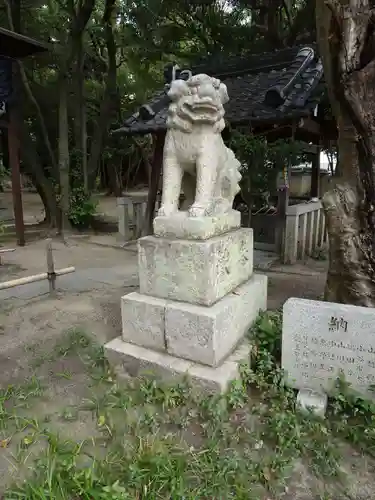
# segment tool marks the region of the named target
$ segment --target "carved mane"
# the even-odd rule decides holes
[[[177,129],[187,133],[191,133],[196,125],[211,125],[214,133],[219,133],[225,128],[225,123],[223,118],[225,113],[223,105],[229,100],[226,86],[218,80],[207,75],[202,74],[192,76],[188,81],[180,80],[174,80],[171,85],[168,95],[172,102],[169,107],[167,123],[167,127],[171,129]]]

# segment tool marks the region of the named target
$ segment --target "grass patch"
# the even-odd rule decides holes
[[[57,417],[67,425],[74,425],[79,421],[81,412],[90,413],[96,435],[86,439],[69,439],[50,430],[48,416],[38,421],[32,418],[32,403],[43,395],[42,388],[35,378],[23,387],[13,387],[0,392],[0,427],[4,439],[18,439],[17,465],[21,468],[30,454],[34,454],[32,470],[26,481],[20,481],[4,494],[4,500],[65,500],[98,499],[102,500],[217,499],[256,500],[290,498],[291,486],[296,463],[301,463],[311,475],[333,486],[334,496],[325,490],[317,499],[339,499],[339,492],[346,490],[345,479],[341,474],[340,439],[344,439],[372,455],[375,443],[374,410],[372,406],[338,391],[330,406],[328,418],[324,420],[299,413],[295,406],[295,392],[284,385],[280,367],[281,317],[278,312],[261,315],[250,334],[254,346],[252,364],[241,366],[241,380],[233,382],[225,395],[208,396],[195,392],[187,380],[166,385],[147,378],[128,381],[127,385],[119,384],[105,361],[102,349],[96,346],[82,332],[73,331],[47,356],[38,360],[37,366],[70,355],[78,356],[91,375],[92,385],[87,392],[87,397],[77,406],[67,406]],[[19,410],[28,404],[28,419],[19,416]],[[70,380],[75,375],[62,373],[60,378]]]

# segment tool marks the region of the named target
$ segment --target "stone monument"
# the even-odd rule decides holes
[[[234,196],[239,191],[240,165],[232,150],[226,147],[220,134],[224,127],[224,104],[229,100],[226,86],[215,78],[202,74],[190,77],[187,81],[173,80],[168,94],[171,100],[168,117],[163,162],[163,188],[161,205],[154,223],[154,235],[140,238],[138,244],[139,291],[122,297],[123,337],[112,340],[105,346],[108,360],[120,370],[134,377],[144,370],[160,375],[186,374],[210,390],[225,390],[229,382],[238,376],[238,366],[242,359],[248,359],[250,347],[243,337],[260,311],[266,309],[267,297],[267,276],[253,274],[253,234],[251,228],[240,228],[240,213],[232,209]],[[184,206],[179,211],[179,200],[181,188],[185,196]]]
[[[374,400],[375,368],[375,313],[373,308],[295,298],[289,298],[283,307],[282,356],[282,367],[285,372],[287,385],[299,390],[298,401],[302,407],[317,409],[317,413],[323,417],[327,403],[327,397],[334,389],[338,378],[342,377],[354,392],[364,398]]]

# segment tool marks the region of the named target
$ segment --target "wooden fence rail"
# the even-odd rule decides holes
[[[288,264],[292,264],[299,260],[303,260],[307,257],[312,255],[315,250],[322,247],[327,241],[326,221],[323,208],[320,201],[310,201],[310,202],[289,206],[286,212],[286,220],[284,246],[282,258],[283,263]]]
[[[49,239],[48,238],[46,248],[47,272],[29,276],[16,279],[0,283],[0,290],[8,289],[14,287],[31,283],[46,280],[47,278],[49,285],[49,291],[51,294],[55,291],[56,285],[56,277],[75,272],[75,268],[73,267],[64,268],[59,270],[55,270],[54,266],[52,246],[52,240]]]

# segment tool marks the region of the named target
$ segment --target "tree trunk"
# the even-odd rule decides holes
[[[375,220],[374,216],[375,192],[375,85],[374,10],[369,0],[352,0],[349,8],[347,0],[329,1],[317,0],[316,9],[318,37],[330,99],[338,127],[338,158],[340,177],[335,178],[335,187],[324,195],[323,200],[328,229],[330,261],[325,293],[326,300],[370,307],[375,307]]]
[[[60,222],[58,205],[56,197],[56,193],[53,184],[50,179],[46,177],[42,166],[36,151],[28,129],[24,124],[21,128],[21,135],[20,139],[21,143],[20,153],[22,160],[22,165],[23,169],[31,179],[35,186],[42,200],[44,207],[46,216],[46,220],[50,225],[51,228],[58,228]]]
[[[112,194],[117,197],[122,197],[122,190],[121,183],[114,159],[109,159],[106,164],[107,180],[108,184],[108,188],[109,194]]]
[[[117,101],[117,84],[116,80],[117,74],[117,66],[116,55],[117,49],[113,31],[114,15],[114,11],[116,0],[106,0],[105,9],[103,16],[103,22],[105,33],[108,62],[108,69],[104,95],[100,107],[99,116],[91,142],[90,154],[87,167],[89,179],[89,187],[92,189],[95,183],[95,179],[98,171],[100,157],[102,152],[104,138],[108,131],[111,116]]]
[[[60,183],[60,203],[62,222],[61,232],[70,228],[70,225],[68,217],[70,205],[70,184],[69,167],[70,163],[69,150],[69,128],[67,102],[67,83],[65,77],[60,78],[59,93],[59,161]]]
[[[75,136],[75,143],[77,168],[80,168],[85,192],[88,192],[87,154],[87,150],[86,111],[86,107],[84,91],[84,62],[83,39],[83,34],[79,33],[79,41],[77,41],[77,56],[75,77],[76,97],[76,113],[74,122]]]
[[[2,128],[4,129],[1,129],[1,143],[2,159],[3,165],[5,169],[8,174],[10,173],[9,162],[8,140],[8,133],[6,128]]]
[[[87,113],[86,102],[84,92],[84,87],[83,89],[83,95],[81,111],[81,136],[82,158],[82,165],[83,181],[85,193],[89,193],[89,178],[88,173],[87,150]]]
[[[56,198],[53,194],[53,187],[51,183],[43,176],[38,176],[35,172],[35,168],[27,168],[26,166],[25,171],[27,173],[35,187],[42,201],[45,213],[45,217],[44,221],[52,228],[58,228],[58,207],[57,203]]]
[[[46,149],[48,152],[50,158],[51,168],[55,175],[57,174],[57,170],[55,158],[48,131],[41,109],[37,100],[34,95],[29,83],[28,77],[27,77],[23,63],[19,59],[17,62],[19,79],[22,84],[26,95],[35,109],[38,121]],[[21,33],[21,8],[20,1],[8,0],[6,1],[7,11],[8,22],[11,30]]]

